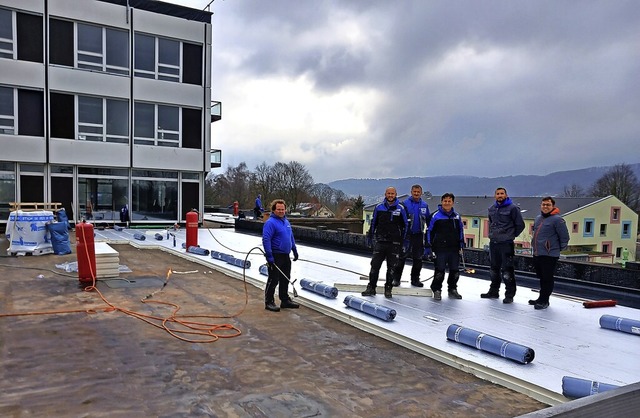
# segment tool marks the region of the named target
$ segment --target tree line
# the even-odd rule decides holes
[[[263,206],[269,211],[268,205],[273,199],[280,198],[285,200],[289,212],[296,212],[296,208],[302,203],[323,204],[338,216],[361,218],[364,202],[362,197],[350,198],[342,191],[334,189],[324,183],[315,183],[305,166],[297,161],[286,163],[278,162],[272,165],[263,162],[252,171],[248,167],[246,163],[242,162],[236,166],[230,166],[221,174],[208,176],[206,180],[205,195],[205,205],[228,207],[237,201],[241,209],[248,210],[253,209],[256,196],[261,194]]]
[[[305,166],[298,162],[292,161],[288,163],[277,162],[272,166],[263,162],[251,172],[244,161],[237,166],[229,166],[223,174],[207,176],[205,191],[205,204],[223,207],[231,206],[237,200],[241,209],[253,209],[256,195],[261,194],[265,210],[270,201],[276,198],[283,198],[287,203],[289,212],[295,212],[300,203],[324,204],[339,217],[343,216],[348,217],[361,218],[364,207],[363,197],[351,198],[341,191],[322,183],[315,183]],[[603,197],[614,195],[629,207],[636,212],[640,212],[640,182],[630,166],[626,164],[620,164],[613,167],[586,189],[577,184],[567,185],[560,197]]]
[[[638,214],[640,210],[640,182],[630,166],[626,164],[620,164],[614,166],[599,178],[590,187],[586,189],[574,183],[570,185],[565,186],[561,197],[605,197],[611,195],[615,196]]]

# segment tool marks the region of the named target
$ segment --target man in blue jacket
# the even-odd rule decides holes
[[[417,287],[423,287],[423,283],[420,280],[420,275],[422,268],[422,258],[424,251],[424,232],[428,221],[429,213],[429,209],[427,203],[422,200],[423,189],[420,185],[416,184],[411,187],[411,195],[401,203],[407,212],[408,222],[408,229],[407,233],[408,247],[405,251],[401,251],[400,257],[394,276],[393,286],[399,286],[406,260],[410,255],[412,260],[411,279],[411,285]]]
[[[258,194],[255,200],[254,215],[256,220],[260,219],[262,214],[265,210],[262,205],[261,198],[261,194]]]
[[[408,221],[405,208],[398,202],[396,188],[388,187],[385,192],[385,200],[374,208],[370,229],[367,235],[367,243],[374,248],[371,263],[371,269],[369,275],[369,283],[362,296],[376,296],[376,288],[380,269],[384,260],[387,264],[386,280],[384,288],[384,296],[391,299],[394,276],[394,272],[399,260],[399,255],[405,239]]]
[[[567,248],[570,237],[568,231],[565,220],[559,215],[560,211],[555,205],[555,201],[552,197],[548,196],[541,199],[541,214],[537,216],[534,222],[533,235],[531,243],[533,252],[533,261],[537,277],[540,279],[540,291],[538,299],[534,300],[529,300],[529,304],[534,306],[535,310],[546,309],[549,305],[549,299],[554,287],[554,276],[557,263],[561,251]]]
[[[463,299],[457,290],[457,284],[459,277],[460,254],[464,247],[464,226],[461,217],[453,208],[455,197],[452,193],[444,193],[441,198],[441,203],[438,208],[431,216],[426,238],[426,248],[431,250],[436,256],[434,264],[435,268],[434,277],[431,287],[434,300],[441,300],[442,285],[444,280],[446,267],[450,268],[447,281],[449,298]]]
[[[290,281],[291,267],[291,261],[288,254],[293,251],[293,261],[298,261],[298,254],[291,226],[286,216],[286,205],[284,200],[276,199],[271,204],[271,215],[263,226],[263,232],[262,241],[268,268],[268,275],[267,284],[265,290],[265,309],[274,312],[280,311],[280,308],[299,308],[299,305],[291,300],[288,293],[288,286]],[[275,289],[279,284],[279,298],[281,303],[279,308],[275,303]]]
[[[513,262],[515,251],[514,239],[524,230],[525,226],[520,210],[510,199],[505,188],[496,188],[495,195],[496,203],[488,209],[490,248],[490,272],[491,284],[488,292],[481,294],[481,298],[499,299],[499,290],[503,280],[506,288],[503,303],[512,303],[516,290],[515,272]]]

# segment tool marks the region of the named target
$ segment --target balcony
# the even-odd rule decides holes
[[[218,149],[211,149],[210,152],[210,167],[211,169],[216,168],[220,168],[221,166],[221,159],[222,151]]]
[[[218,101],[212,101],[211,104],[211,123],[221,120],[222,116],[221,117],[222,109],[222,103]]]

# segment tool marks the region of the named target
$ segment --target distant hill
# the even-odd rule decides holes
[[[492,195],[497,187],[505,187],[510,196],[542,196],[546,195],[557,196],[563,193],[565,186],[577,185],[582,187],[585,191],[589,189],[595,181],[613,167],[607,166],[567,171],[559,171],[544,176],[536,175],[521,175],[497,177],[450,176],[419,177],[371,179],[345,179],[331,182],[327,184],[334,189],[340,190],[350,197],[356,197],[361,195],[367,204],[380,200],[384,195],[384,191],[387,186],[395,186],[400,194],[409,194],[412,184],[421,184],[424,191],[428,191],[437,196],[447,192],[462,196],[477,196]],[[629,165],[640,180],[640,163]]]

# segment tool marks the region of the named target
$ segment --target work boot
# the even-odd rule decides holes
[[[503,303],[505,304],[509,304],[513,303],[513,297],[509,296],[505,296],[504,300],[503,298]]]
[[[499,293],[495,292],[493,292],[490,290],[489,292],[481,294],[481,298],[488,299],[498,299],[499,297]]]
[[[449,298],[456,299],[462,299],[462,297],[457,291],[457,289],[452,289],[454,290],[449,290],[448,293]]]
[[[441,291],[439,290],[433,292],[433,299],[439,301],[442,299],[441,295]]]
[[[375,296],[376,294],[376,286],[369,284],[368,283],[366,290],[361,293],[362,296]]]
[[[385,284],[384,291],[384,296],[387,298],[392,298],[392,285]]]
[[[425,285],[418,279],[413,279],[412,277],[411,284],[412,286],[421,288]]]
[[[280,308],[287,309],[298,309],[300,305],[294,302],[290,299],[281,301]]]
[[[539,301],[537,300],[529,300],[528,303],[530,305],[535,305],[539,303]]]
[[[265,309],[274,312],[278,312],[280,311],[280,307],[279,307],[273,302],[266,302],[265,305]]]
[[[534,305],[534,309],[539,310],[545,309],[548,308],[549,304],[548,302],[539,302]]]
[[[394,278],[392,282],[392,286],[395,287],[399,287],[401,283],[400,278]]]

